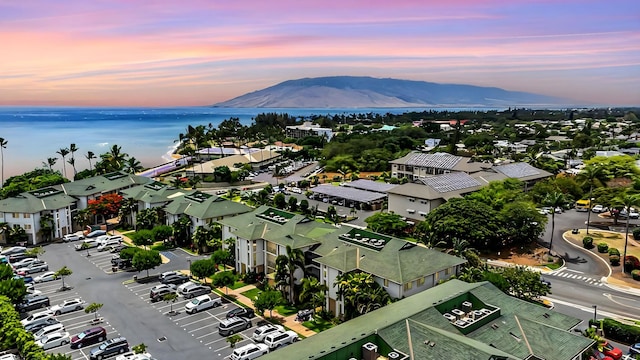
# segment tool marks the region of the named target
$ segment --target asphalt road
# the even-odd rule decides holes
[[[142,343],[146,344],[150,353],[159,360],[170,359],[222,359],[228,356],[232,350],[226,342],[226,338],[217,334],[217,322],[237,305],[226,303],[221,307],[193,315],[186,315],[182,309],[187,300],[180,299],[173,306],[175,310],[180,310],[180,321],[164,315],[169,311],[169,305],[162,302],[151,305],[148,300],[149,288],[159,282],[140,285],[136,283],[124,284],[138,273],[120,271],[112,274],[110,263],[111,253],[98,253],[94,248],[90,250],[91,256],[87,257],[87,251],[75,251],[71,244],[50,244],[44,247],[46,252],[40,257],[48,262],[51,270],[55,271],[66,265],[74,273],[65,279],[65,284],[73,287],[70,291],[59,292],[60,280],[36,285],[44,294],[50,296],[52,305],[70,298],[81,297],[88,304],[95,302],[104,304],[98,313],[105,321],[100,325],[107,329],[109,338],[125,336],[131,346]],[[91,327],[89,323],[93,316],[80,311],[63,315],[59,318],[72,335]],[[151,275],[161,272],[188,268],[188,259],[199,259],[179,250],[165,253],[171,261],[151,271]],[[68,345],[49,351],[67,353],[74,359],[88,359],[88,352],[92,346],[81,350],[71,350]],[[242,332],[244,338],[240,346],[249,342],[254,328]],[[253,321],[254,326],[260,318],[256,317]],[[146,276],[141,272],[140,277]]]

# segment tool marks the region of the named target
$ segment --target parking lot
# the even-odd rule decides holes
[[[147,306],[153,308],[173,323],[172,326],[176,326],[180,328],[195,340],[207,348],[217,353],[227,353],[225,356],[230,354],[230,349],[225,336],[219,335],[217,326],[219,321],[225,318],[228,312],[238,307],[238,304],[223,302],[222,306],[211,308],[207,310],[193,314],[189,314],[184,311],[184,307],[190,300],[180,297],[172,304],[163,301],[152,303],[149,298],[150,289],[154,286],[158,285],[159,281],[155,281],[146,284],[132,283],[124,285]],[[256,323],[261,320],[258,316],[252,319],[252,328],[238,333],[244,339],[235,346],[241,346],[253,341],[251,338]],[[168,314],[170,310],[174,310],[177,314],[170,316]],[[217,297],[216,293],[211,293],[210,297]]]
[[[113,338],[121,335],[98,311],[97,316],[103,319],[101,323],[94,325],[91,322],[97,315],[92,313],[87,314],[83,310],[79,310],[55,316],[64,326],[66,331],[72,336],[92,327],[99,326],[103,327],[107,333],[107,338]],[[43,283],[36,284],[35,289],[42,292],[42,294],[49,297],[51,306],[62,303],[65,300],[77,298],[81,298],[86,302],[85,306],[93,302],[98,302],[97,299],[85,298],[75,290],[74,285],[65,279],[65,285],[73,288],[67,291],[59,291],[62,284],[60,280]],[[89,350],[98,344],[79,349],[71,349],[69,345],[66,345],[48,350],[47,353],[62,353],[71,356],[73,360],[82,359],[89,359]],[[31,312],[37,312],[37,310]]]

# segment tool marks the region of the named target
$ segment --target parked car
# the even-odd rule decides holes
[[[249,344],[235,349],[230,356],[230,360],[251,360],[256,358],[269,352],[269,348],[264,344]]]
[[[180,274],[175,274],[169,275],[162,279],[160,283],[167,284],[181,284],[186,282],[189,281],[189,276],[179,273]]]
[[[247,329],[251,328],[251,322],[245,318],[239,317],[234,318],[226,319],[221,320],[218,325],[218,333],[223,336],[227,336],[238,332]]]
[[[140,353],[136,354],[132,352],[128,352],[117,356],[114,360],[156,360],[148,353]]]
[[[180,274],[180,272],[173,270],[175,271],[167,271],[160,274],[158,278],[160,280],[158,281],[162,281],[165,278],[170,275],[173,275]]]
[[[13,269],[17,269],[29,266],[30,265],[35,262],[40,261],[37,257],[29,257],[13,262],[12,261],[11,265]]]
[[[18,280],[23,280],[24,283],[27,284],[34,282],[34,278],[28,275],[19,275],[17,274],[12,278]]]
[[[50,301],[49,297],[42,295],[26,295],[23,301],[16,305],[16,309],[20,312],[25,312],[34,310],[40,308],[45,308],[50,305]]]
[[[236,317],[251,318],[255,317],[255,313],[253,309],[249,308],[239,307],[241,308],[237,308],[230,311],[226,314],[226,318],[228,319]]]
[[[41,347],[46,350],[68,344],[70,341],[70,334],[67,332],[57,332],[45,336],[36,341],[35,344]]]
[[[85,239],[85,237],[83,234],[79,233],[74,233],[72,234],[68,234],[63,236],[62,241],[65,242],[69,242],[81,240]]]
[[[211,308],[221,306],[222,302],[220,297],[212,298],[208,295],[201,295],[189,302],[185,306],[185,311],[190,314],[191,314]]]
[[[155,287],[151,288],[149,297],[151,302],[155,302],[163,300],[163,299],[166,294],[172,293],[176,291],[176,286],[173,284],[160,284],[162,285],[153,286]]]
[[[50,318],[54,318],[54,314],[50,310],[46,309],[48,310],[44,310],[32,314],[26,318],[21,320],[21,325],[25,326],[38,322],[44,322],[48,319]]]
[[[295,342],[299,340],[298,334],[293,331],[287,331],[281,332],[272,333],[264,337],[264,344],[268,346],[270,350],[271,350],[285,346]]]
[[[34,339],[37,340],[47,335],[57,332],[64,332],[65,328],[63,324],[61,323],[57,323],[55,324],[46,326],[39,330],[35,332],[34,333]]]
[[[86,236],[87,239],[91,238],[95,238],[99,236],[106,235],[106,231],[104,230],[95,230],[93,231],[88,233]]]
[[[19,360],[21,359],[17,356],[19,355],[11,354],[3,354],[5,355],[0,355],[0,360]]]
[[[252,336],[253,340],[257,342],[261,342],[263,341],[265,336],[274,332],[284,332],[285,330],[283,326],[279,325],[272,324],[269,324],[257,327]]]
[[[117,244],[119,245],[115,245],[111,246],[110,251],[112,253],[118,253],[118,254],[124,249],[128,247],[127,245],[121,244]]]
[[[619,360],[621,359],[623,354],[622,353],[621,349],[617,348],[612,345],[607,341],[605,341],[598,346],[600,348],[601,345],[602,350],[598,349],[599,350],[607,356],[611,357],[614,360]]]
[[[123,240],[121,236],[117,235],[109,238],[101,242],[101,244],[97,246],[97,250],[101,252],[107,250],[111,248],[111,246],[119,245],[122,241]]]
[[[18,254],[24,254],[27,250],[27,248],[22,246],[15,246],[13,247],[7,248],[2,250],[0,253],[0,255],[8,256]]]
[[[16,273],[20,275],[27,275],[40,272],[47,271],[49,270],[49,267],[47,263],[43,261],[40,260],[36,260],[38,261],[33,262],[25,267],[20,268],[16,270]]]
[[[23,253],[19,253],[17,254],[12,254],[8,256],[8,259],[10,263],[15,263],[28,258],[36,258],[36,256],[34,255]]]
[[[190,283],[194,285],[185,287],[180,290],[180,295],[184,296],[184,298],[189,299],[202,295],[208,294],[211,292],[211,288],[209,286],[192,283]]]
[[[609,209],[600,204],[597,204],[593,206],[591,210],[594,213],[601,213],[609,211],[607,210]]]
[[[71,349],[80,348],[89,345],[104,341],[107,335],[106,330],[102,327],[96,327],[85,330],[71,338]]]
[[[76,251],[84,250],[90,248],[94,248],[100,245],[100,243],[95,239],[86,239],[81,242],[81,243],[74,245]],[[82,245],[85,244],[87,245]]]
[[[90,352],[90,360],[100,360],[104,358],[124,353],[129,351],[129,346],[126,338],[122,337],[118,337],[113,339],[107,340],[97,347],[93,348]]]
[[[24,326],[24,327],[26,331],[34,333],[47,326],[48,326],[60,323],[58,320],[52,317],[45,320],[45,321],[34,323],[29,324]]]
[[[629,347],[629,354],[634,355],[640,355],[640,343],[635,343]]]
[[[85,302],[79,298],[72,299],[66,300],[61,303],[53,306],[49,309],[56,315],[58,315],[69,312],[81,310],[85,307]]]
[[[48,271],[36,277],[32,280],[36,283],[39,283],[52,281],[57,279],[56,273],[52,271]]]

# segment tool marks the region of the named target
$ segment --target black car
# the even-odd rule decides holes
[[[45,327],[52,325],[58,324],[60,322],[59,321],[53,318],[49,318],[45,320],[46,321],[32,323],[25,326],[25,330],[34,333]]]
[[[95,343],[105,341],[107,334],[106,330],[102,327],[97,327],[88,329],[78,334],[73,336],[71,339],[70,347],[73,349],[80,348],[86,345],[95,344]]]
[[[24,259],[29,258],[33,258],[37,256],[35,255],[30,255],[22,253],[18,253],[20,254],[14,254],[9,256],[9,258],[8,258],[10,263],[15,263]]]
[[[132,267],[132,263],[131,259],[118,259],[117,263],[117,267],[120,269],[127,269]]]
[[[236,317],[251,318],[255,317],[255,313],[253,309],[240,307],[241,308],[237,308],[230,311],[226,314],[226,318],[228,319]]]
[[[174,284],[178,285],[183,283],[189,281],[189,276],[186,275],[181,273],[175,273],[177,274],[172,274],[165,277],[161,280],[161,283],[166,284]]]
[[[118,337],[113,339],[107,340],[97,347],[93,348],[90,352],[90,359],[93,360],[101,360],[101,359],[123,353],[129,351],[129,346],[126,338],[122,337]]]
[[[25,312],[41,308],[45,308],[50,306],[50,299],[46,296],[38,294],[39,295],[29,295],[25,297],[23,301],[15,306],[19,312]]]

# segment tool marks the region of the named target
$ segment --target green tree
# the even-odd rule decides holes
[[[45,253],[46,252],[44,248],[41,246],[37,246],[39,247],[29,248],[24,253],[26,256],[37,257]]]
[[[261,314],[263,314],[265,310],[269,310],[269,317],[272,317],[272,312],[277,306],[281,304],[283,299],[282,294],[278,291],[268,289],[258,294],[258,295],[255,299],[251,299],[256,310]]]
[[[137,253],[145,250],[135,247],[127,247],[120,251],[120,258],[126,260],[132,260]]]
[[[27,292],[23,279],[14,279],[13,277],[14,275],[13,270],[10,265],[6,264],[0,264],[0,296],[4,296],[10,299],[13,304],[17,304],[23,299]]]
[[[497,214],[503,230],[502,239],[504,246],[516,245],[519,246],[528,245],[535,242],[544,232],[546,224],[548,220],[546,215],[541,215],[532,202],[519,200],[505,204]]]
[[[295,196],[291,196],[288,201],[288,206],[289,211],[293,212],[297,211],[297,199]]]
[[[178,245],[184,246],[189,242],[190,238],[190,229],[192,222],[188,215],[182,214],[177,221],[172,224],[174,232],[174,238]]]
[[[591,206],[593,206],[592,200],[593,192],[593,188],[596,183],[601,175],[604,171],[604,168],[593,164],[592,165],[584,167],[577,177],[589,186],[588,198],[591,202]],[[590,208],[587,212],[586,234],[589,234],[590,220],[591,213]]]
[[[69,149],[67,148],[62,148],[55,152],[61,156],[63,164],[63,173],[65,178],[67,178],[66,169],[65,158],[69,153]]]
[[[93,172],[92,161],[94,159],[96,159],[95,153],[91,152],[93,151],[88,151],[85,157],[89,162],[89,168],[90,172]]]
[[[624,263],[626,260],[629,232],[629,223],[631,210],[633,206],[640,206],[640,194],[633,194],[626,192],[620,196],[613,199],[613,203],[621,206],[625,210],[627,214],[626,218],[625,231],[625,240],[623,256],[623,262],[622,271],[625,272],[625,268]]]
[[[164,243],[172,237],[174,233],[174,229],[172,226],[166,225],[161,225],[157,226],[152,229],[153,233],[153,237],[155,241],[163,241],[163,244]]]
[[[309,203],[307,199],[301,199],[299,207],[303,214],[307,214],[309,210]]]
[[[149,230],[153,228],[159,221],[157,209],[153,208],[146,209],[140,210],[136,216],[136,229],[145,229]]]
[[[163,296],[163,301],[164,301],[170,304],[170,310],[168,314],[174,314],[174,313],[172,306],[174,305],[172,304],[176,302],[178,298],[178,294],[175,292],[171,292],[166,294]]]
[[[397,214],[390,212],[379,212],[365,219],[365,223],[367,223],[368,228],[375,232],[396,236],[401,234],[404,229],[409,225],[405,222],[399,214]]]
[[[549,254],[551,254],[554,235],[555,224],[555,220],[556,208],[563,208],[568,203],[563,193],[559,192],[554,192],[547,195],[543,201],[543,204],[552,208],[553,210],[551,216],[552,221],[551,234],[549,246]]]
[[[136,354],[141,354],[146,353],[147,349],[147,346],[143,343],[139,343],[141,344],[136,345],[131,348],[135,355]]]
[[[141,250],[136,253],[133,257],[132,262],[132,266],[139,272],[145,270],[149,278],[149,270],[154,268],[162,264],[162,259],[159,252],[154,250]]]
[[[518,266],[514,267],[496,268],[485,271],[484,276],[486,281],[490,281],[504,292],[512,296],[529,301],[537,301],[540,297],[548,294],[550,290],[549,286],[541,282],[540,273],[529,270],[523,266]]]
[[[273,204],[276,208],[280,209],[284,209],[286,206],[286,199],[284,194],[279,192],[280,193],[275,194],[273,200]]]
[[[103,306],[103,304],[101,303],[95,303],[95,302],[86,306],[84,310],[86,314],[93,313],[94,315],[94,319],[98,320],[97,319],[98,314],[97,313]]]
[[[389,294],[376,283],[371,274],[360,272],[349,272],[337,277],[333,285],[338,288],[338,295],[343,299],[345,307],[345,318],[350,319],[379,308],[391,302]]]
[[[206,251],[207,244],[212,238],[211,232],[203,226],[198,226],[192,236],[192,242],[193,246],[199,254],[202,251]]]
[[[314,309],[318,307],[324,307],[326,298],[326,292],[328,291],[328,287],[317,279],[313,277],[305,277],[302,281],[302,288],[299,294],[299,301],[303,304]]]
[[[6,149],[8,142],[8,141],[3,138],[0,137],[0,160],[2,163],[1,168],[0,187],[1,189],[4,185],[4,149]]]
[[[71,158],[69,159],[69,163],[72,165],[74,173],[74,180],[77,173],[77,171],[75,165],[75,158],[74,153],[78,151],[80,149],[75,145],[77,144],[72,143],[71,145],[70,143],[69,151],[71,155]]]
[[[62,282],[62,289],[65,290],[68,288],[65,285],[65,277],[69,276],[74,272],[70,269],[66,267],[68,266],[64,266],[57,271],[56,270],[55,277],[57,278],[61,278]]]
[[[228,287],[232,286],[235,282],[235,276],[229,271],[222,271],[224,272],[219,272],[214,275],[212,279],[212,284],[217,287],[219,288],[221,287],[225,287],[225,292],[228,296]]]
[[[226,338],[226,340],[229,344],[231,348],[234,348],[237,343],[243,340],[243,337],[237,334],[235,334]]]
[[[216,267],[216,271],[218,265],[229,265],[230,262],[232,258],[232,255],[230,251],[225,249],[218,249],[211,255],[211,259]]]
[[[146,247],[152,245],[154,242],[154,232],[151,230],[145,229],[141,229],[143,230],[139,230],[129,236],[131,237],[133,243],[137,246],[142,246]]]
[[[203,259],[201,260],[197,260],[192,263],[190,268],[191,274],[199,279],[205,278],[203,279],[206,284],[206,278],[212,276],[217,271],[216,264],[210,259]]]

